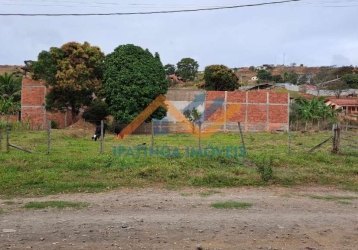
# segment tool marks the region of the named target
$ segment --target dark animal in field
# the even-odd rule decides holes
[[[347,98],[350,97],[357,97],[357,94],[353,93],[350,94],[349,95],[348,93]]]
[[[121,127],[118,125],[116,125],[114,131],[117,136],[118,136],[121,131]]]
[[[117,139],[120,135],[121,139],[123,139],[123,135],[120,134],[122,130],[122,128],[118,125],[116,125],[114,131],[115,135],[116,133]]]
[[[101,136],[101,125],[98,125],[96,128],[95,133],[92,137],[92,140],[97,141],[97,138],[98,140]],[[103,127],[103,138],[105,135],[105,130]]]

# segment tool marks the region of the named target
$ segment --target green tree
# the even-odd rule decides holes
[[[15,75],[17,74],[13,73],[11,74],[5,73],[3,74],[5,75],[0,75],[0,94],[1,96],[5,95],[9,97],[13,96],[14,102],[16,102],[20,101],[21,97],[21,78]]]
[[[283,83],[284,82],[282,76],[280,75],[272,75],[271,79],[276,83]]]
[[[295,103],[291,107],[291,116],[292,120],[301,121],[305,122],[305,130],[307,130],[309,122],[313,125],[316,123],[319,129],[320,121],[326,121],[331,122],[335,121],[336,118],[339,111],[333,109],[330,105],[326,105],[324,97],[314,98],[310,101],[304,98],[300,97],[295,100]]]
[[[88,109],[83,113],[82,117],[87,121],[91,123],[98,124],[100,121],[105,119],[110,114],[108,110],[108,105],[104,102],[97,99],[94,99]]]
[[[199,66],[199,64],[194,59],[190,58],[183,58],[182,60],[177,63],[177,69],[176,73],[181,76],[184,82],[188,81],[192,81],[194,80],[198,70]]]
[[[351,88],[358,88],[358,75],[356,74],[347,74],[345,75],[340,79],[345,83]]]
[[[222,91],[232,91],[238,88],[239,86],[238,80],[239,82],[239,80],[235,73],[230,69],[227,67],[223,65],[212,65],[206,67],[204,72],[204,76],[205,84],[204,86],[206,90]]]
[[[160,61],[161,61],[160,56],[158,52],[155,52],[155,58],[159,60]]]
[[[317,72],[313,78],[313,83],[315,84],[319,95],[320,90],[322,90],[324,86],[328,84],[328,83],[336,78],[333,73],[333,68],[329,66],[322,66],[324,67],[320,67],[319,71]]]
[[[8,97],[0,96],[0,115],[9,115],[14,114],[18,111],[20,110],[21,106],[19,102],[15,102],[13,96]]]
[[[32,68],[34,71],[34,78],[44,80],[46,85],[50,87],[50,91],[46,97],[46,109],[51,111],[62,110],[67,107],[71,108],[72,117],[76,116],[82,106],[90,105],[91,99],[91,95],[94,93],[98,95],[101,93],[101,81],[103,70],[103,64],[105,56],[98,46],[91,46],[87,41],[83,44],[75,42],[69,42],[59,48],[53,47],[48,51],[42,51],[39,55],[37,61],[32,63]]]
[[[259,81],[263,82],[267,82],[272,80],[272,76],[271,73],[265,70],[259,70],[257,74]]]
[[[297,73],[293,72],[292,73],[288,73],[286,76],[286,79],[285,80],[290,83],[293,84],[297,85],[298,83],[298,79],[299,77]]]
[[[340,77],[341,77],[347,74],[352,74],[354,70],[354,67],[352,66],[342,66],[344,67],[340,67],[334,70],[333,75]]]
[[[115,118],[118,123],[127,124],[134,120],[149,104],[161,94],[166,95],[169,85],[166,76],[164,68],[161,62],[156,59],[150,52],[132,44],[118,46],[112,53],[106,56],[103,83],[106,96],[106,102],[108,105],[109,111]],[[153,119],[163,119],[166,115],[166,111],[163,107],[159,107],[155,112],[150,115],[146,122],[149,122]]]
[[[303,75],[299,77],[298,80],[298,85],[303,85],[307,83],[309,79],[308,79],[307,75]]]
[[[250,66],[249,69],[250,71],[255,72],[255,67],[254,66]]]
[[[349,88],[349,85],[346,83],[342,81],[337,81],[339,82],[335,82],[327,86],[327,89],[330,90],[334,92],[336,98],[340,98],[341,95],[343,91]]]
[[[171,64],[166,64],[164,67],[166,74],[169,75],[175,74],[176,70],[176,69],[175,65]]]
[[[199,122],[202,117],[202,113],[199,111],[194,107],[192,110],[188,109],[183,112],[184,116],[188,119],[191,124],[192,129],[192,133],[195,133],[195,124]]]

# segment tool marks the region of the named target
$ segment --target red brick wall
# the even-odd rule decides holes
[[[225,123],[235,123],[239,122],[245,124],[245,130],[251,130],[258,131],[265,130],[267,131],[281,129],[288,129],[289,109],[289,95],[287,94],[277,93],[273,91],[238,92],[228,92],[208,91],[206,95],[205,112],[204,111],[205,122],[211,122],[215,121],[224,113],[231,109],[229,107],[233,107],[238,110],[234,115],[226,113]]]
[[[22,82],[21,110],[21,121],[31,122],[31,127],[35,128],[39,127],[45,129],[47,128],[48,120],[52,120],[56,122],[59,126],[59,128],[63,128],[71,124],[72,120],[70,112],[67,112],[67,118],[65,113],[56,112],[56,113],[47,112],[44,107],[45,101],[45,95],[49,92],[49,88],[45,88],[43,81],[37,81],[23,77]]]
[[[262,91],[242,92],[207,91],[205,94],[205,110],[204,114],[205,122],[209,124],[215,121],[220,117],[225,117],[222,121],[226,123],[220,128],[225,130],[229,125],[235,128],[235,123],[239,122],[244,125],[245,130],[251,130],[258,131],[265,130],[267,131],[288,128],[289,94],[277,93],[273,91]],[[30,79],[24,78],[22,82],[22,100],[21,119],[32,123],[34,127],[39,126],[43,128],[47,128],[47,121],[52,120],[56,121],[60,128],[64,128],[67,122],[67,126],[72,124],[71,114],[67,111],[67,118],[65,113],[54,113],[46,112],[44,108],[45,94],[50,90],[44,86],[43,82],[35,81]],[[185,97],[185,99],[194,99],[200,92],[187,93],[182,90],[178,90],[178,93],[171,93],[172,96],[168,96],[169,100],[173,97],[176,101]],[[234,107],[238,112],[229,114],[227,113]]]
[[[17,122],[18,120],[18,115],[10,115],[9,118],[9,122]],[[5,121],[7,120],[7,116],[5,115],[0,115],[0,120]]]

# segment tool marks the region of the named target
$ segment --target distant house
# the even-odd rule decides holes
[[[333,99],[328,99],[325,103],[327,106],[331,104],[333,109],[342,109],[345,115],[354,114],[358,114],[358,99],[335,99],[331,98]]]

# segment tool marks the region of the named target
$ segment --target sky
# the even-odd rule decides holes
[[[358,34],[357,30],[358,16],[358,0],[302,0],[296,2],[254,7],[195,12],[143,15],[111,16],[76,16],[48,17],[0,16],[0,65],[24,65],[24,60],[37,60],[37,55],[43,50],[47,50],[51,47],[58,47],[70,41],[86,42],[100,47],[105,54],[111,53],[118,45],[133,44],[149,49],[152,53],[159,52],[163,64],[175,64],[183,58],[190,57],[198,61],[200,71],[210,64],[223,64],[231,68],[257,66],[264,64],[282,64],[289,65],[293,63],[309,66],[348,65],[358,66]],[[28,13],[32,14],[73,13],[98,13],[133,12],[204,8],[215,6],[228,6],[270,2],[275,0],[185,0],[178,1],[170,0],[120,0],[0,0],[0,14]]]

